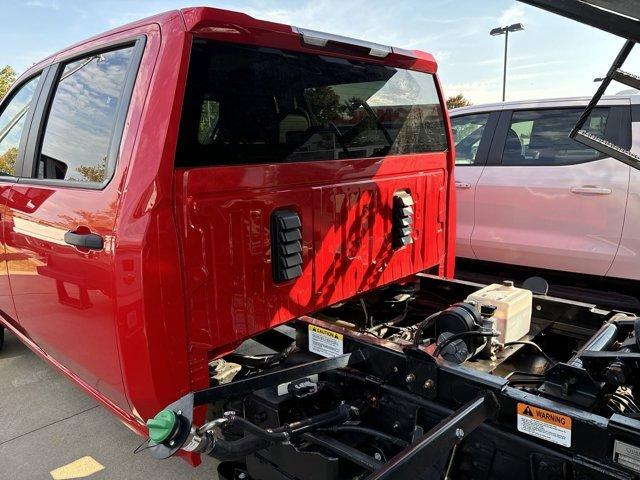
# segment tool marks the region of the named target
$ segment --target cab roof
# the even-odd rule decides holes
[[[247,42],[253,44],[273,42],[275,47],[289,45],[301,50],[337,56],[365,58],[373,62],[430,73],[437,73],[437,63],[431,54],[418,50],[407,50],[351,38],[258,19],[244,13],[210,7],[192,7],[162,13],[123,25],[72,45],[33,65],[23,76],[30,75],[35,71],[45,67],[66,51],[80,47],[84,44],[138,27],[155,23],[161,27],[177,16],[181,16],[185,31],[200,36],[212,36],[223,41]]]

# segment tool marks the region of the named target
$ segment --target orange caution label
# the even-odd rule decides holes
[[[522,432],[563,446],[570,447],[571,443],[572,420],[571,417],[523,403],[518,403],[517,408],[517,414],[518,430]]]
[[[522,403],[518,403],[518,415],[525,415],[536,419],[540,421],[554,425],[563,428],[569,428],[570,430],[572,424],[571,417],[563,415],[547,410],[539,408]]]

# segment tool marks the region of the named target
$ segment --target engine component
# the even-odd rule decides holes
[[[461,363],[483,352],[491,350],[491,338],[498,336],[493,327],[492,315],[495,309],[485,307],[485,316],[483,316],[475,303],[463,302],[453,305],[439,314],[434,320],[437,332],[442,332],[437,339],[437,347],[434,353],[435,356],[441,355],[445,359],[457,363]]]
[[[506,281],[501,284],[492,284],[485,287],[478,291],[473,293],[466,298],[466,302],[474,302],[480,305],[492,305],[496,307],[494,316],[497,322],[496,327],[500,333],[499,342],[504,343],[519,340],[529,333],[531,327],[532,307],[532,291],[514,287],[513,282]]]

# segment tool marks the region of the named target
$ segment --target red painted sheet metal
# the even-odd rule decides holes
[[[191,340],[202,347],[218,349],[293,318],[413,274],[444,262],[445,219],[440,213],[445,209],[447,177],[446,152],[373,159],[251,166],[209,167],[176,171],[177,198],[180,209],[184,250],[186,292],[189,299],[191,326]],[[272,280],[269,225],[271,212],[282,208],[292,208],[300,214],[303,226],[303,275],[299,278],[279,285]],[[391,248],[392,197],[398,190],[408,190],[414,198],[415,221],[414,244],[396,251]]]

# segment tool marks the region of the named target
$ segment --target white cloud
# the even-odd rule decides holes
[[[47,8],[57,10],[61,9],[59,3],[55,0],[30,0],[26,2],[26,5],[30,7]]]
[[[516,4],[502,11],[498,19],[499,25],[504,26],[519,22],[524,22],[525,14],[524,8],[520,5]]]
[[[551,60],[549,61],[539,62],[528,64],[513,66],[509,66],[509,70],[524,70],[557,65],[565,63],[564,61],[558,60]]]
[[[433,55],[438,63],[441,63],[445,61],[451,57],[452,53],[453,52],[447,51],[434,51]]]

